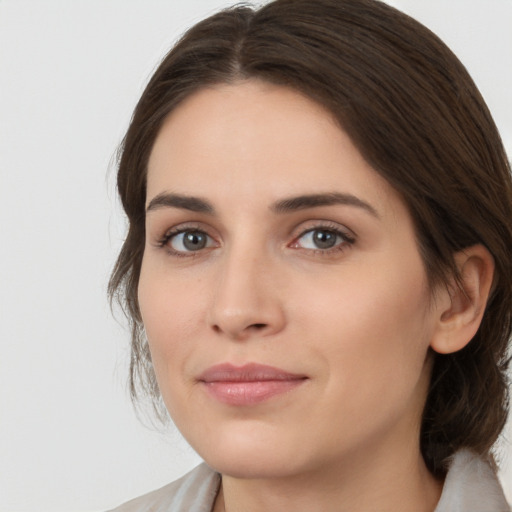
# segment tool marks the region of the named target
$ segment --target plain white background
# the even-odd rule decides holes
[[[0,0],[0,379],[0,511],[63,512],[104,510],[174,479],[198,462],[198,458],[173,429],[161,434],[142,426],[135,416],[127,396],[128,332],[112,319],[106,299],[106,282],[124,234],[124,223],[114,189],[113,155],[144,85],[160,58],[187,27],[231,2],[227,0],[48,0],[44,1]],[[467,66],[485,96],[510,152],[512,147],[512,0],[396,0],[389,1],[428,25],[445,40]],[[507,457],[501,478],[512,501],[512,446],[505,443],[502,450]]]

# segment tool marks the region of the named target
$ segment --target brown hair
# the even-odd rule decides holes
[[[151,149],[164,119],[183,99],[209,84],[228,83],[253,77],[296,89],[329,109],[369,163],[401,194],[415,222],[418,244],[431,285],[446,283],[457,274],[453,254],[476,243],[484,244],[494,257],[496,265],[494,287],[480,329],[464,350],[448,355],[435,354],[432,378],[421,430],[421,449],[428,467],[435,476],[444,474],[446,458],[463,446],[487,456],[507,420],[507,346],[511,336],[512,296],[512,187],[510,169],[498,132],[482,97],[462,64],[436,36],[416,21],[377,0],[277,0],[255,10],[247,6],[237,6],[214,15],[191,28],[164,59],[147,86],[137,106],[119,153],[118,189],[130,228],[110,280],[109,293],[121,302],[132,324],[131,389],[134,399],[143,392],[158,401],[159,397],[137,301],[137,289],[145,239],[146,166]]]

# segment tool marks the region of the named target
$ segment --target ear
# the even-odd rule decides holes
[[[445,288],[437,291],[435,307],[437,324],[430,345],[433,350],[439,353],[446,354],[455,352],[465,347],[475,335],[480,325],[491,290],[494,273],[494,258],[484,246],[479,244],[465,249],[455,255],[455,262],[459,271],[461,287],[454,280]]]

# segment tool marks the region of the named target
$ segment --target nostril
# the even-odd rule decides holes
[[[237,339],[245,339],[253,335],[264,335],[268,332],[271,332],[272,323],[263,322],[251,322],[247,316],[226,314],[220,319],[221,321],[211,323],[210,327],[216,335],[226,335],[230,338]]]

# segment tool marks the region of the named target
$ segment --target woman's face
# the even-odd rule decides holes
[[[411,217],[396,191],[367,164],[350,140],[323,108],[293,90],[256,81],[203,89],[182,103],[167,119],[155,143],[148,166],[146,241],[139,286],[140,306],[160,390],[173,420],[196,451],[217,471],[239,477],[264,477],[297,474],[371,458],[418,449],[418,432],[430,374],[429,344],[438,318],[417,246]]]

